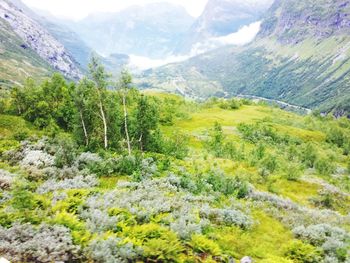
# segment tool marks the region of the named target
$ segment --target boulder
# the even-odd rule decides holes
[[[240,261],[240,263],[253,263],[253,261],[251,257],[247,256],[243,257]]]

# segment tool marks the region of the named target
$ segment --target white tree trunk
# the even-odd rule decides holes
[[[123,96],[123,100],[124,116],[124,124],[125,132],[127,140],[128,151],[129,157],[131,154],[131,147],[129,135],[128,131],[127,118],[127,114],[126,101],[126,97],[124,93]]]
[[[84,133],[85,141],[86,146],[88,146],[89,142],[88,135],[85,124],[83,117],[83,114],[81,110],[80,112],[80,116],[81,120]]]
[[[100,100],[99,104],[101,117],[103,122],[104,130],[104,148],[106,149],[108,148],[108,144],[107,129],[107,123],[101,100]]]

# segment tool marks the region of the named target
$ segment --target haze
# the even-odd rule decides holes
[[[121,0],[51,0],[23,0],[24,3],[33,8],[47,11],[54,15],[58,17],[67,18],[75,20],[79,20],[83,18],[92,13],[101,12],[114,12],[119,11],[133,5],[140,5],[157,2],[160,2],[160,0],[127,0],[129,1]],[[208,0],[169,0],[166,2],[169,2],[183,6],[192,16],[197,17],[201,14]]]

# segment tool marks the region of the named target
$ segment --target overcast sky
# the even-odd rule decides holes
[[[162,0],[21,0],[26,4],[31,7],[32,7],[47,11],[56,16],[61,17],[77,20],[81,19],[87,16],[88,14],[98,12],[113,12],[118,11],[132,5],[140,5],[155,2],[162,2]],[[166,0],[171,3],[178,4],[184,6],[191,15],[196,17],[200,15],[203,10],[205,5],[208,0]]]

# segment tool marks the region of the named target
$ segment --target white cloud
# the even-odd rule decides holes
[[[224,44],[240,45],[244,45],[252,41],[260,30],[261,22],[262,21],[258,21],[242,27],[239,31],[222,37],[216,38],[214,39]]]
[[[133,69],[142,70],[147,70],[145,69],[160,67],[160,66],[172,63],[179,62],[183,61],[189,58],[189,56],[169,56],[164,59],[153,59],[146,57],[138,56],[134,55],[130,55],[130,60],[129,67]]]
[[[101,12],[114,12],[119,11],[128,7],[132,5],[140,5],[144,4],[157,2],[161,2],[162,0],[93,0],[21,0],[26,4],[31,7],[43,10],[48,11],[54,15],[59,17],[63,17],[72,19],[77,20],[81,19],[92,13]],[[165,1],[184,6],[188,12],[192,15],[196,17],[200,15],[204,8],[208,0],[165,0]]]
[[[261,21],[258,21],[242,27],[241,29],[234,33],[225,36],[213,38],[209,39],[204,42],[197,43],[193,45],[192,50],[191,48],[190,56],[195,56],[225,45],[244,45],[252,41],[256,36],[260,29]]]
[[[259,21],[254,23],[244,26],[236,32],[226,36],[214,38],[210,39],[203,43],[198,43],[193,46],[191,51],[188,55],[180,56],[169,56],[164,59],[152,59],[145,57],[130,55],[130,60],[129,67],[134,70],[146,70],[146,69],[159,67],[167,64],[179,62],[184,61],[192,57],[220,47],[226,45],[244,45],[252,41],[260,30],[261,21]]]

